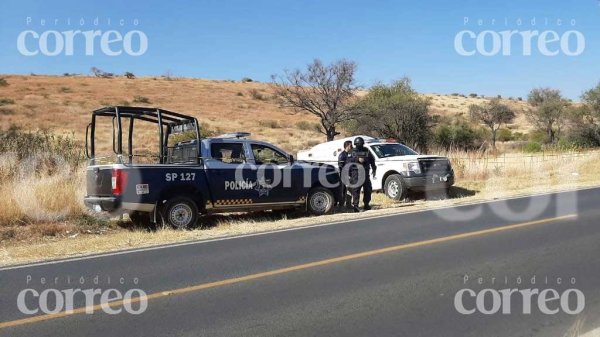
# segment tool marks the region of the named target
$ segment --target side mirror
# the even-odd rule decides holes
[[[289,155],[289,163],[292,164],[293,164],[295,160],[293,155]]]

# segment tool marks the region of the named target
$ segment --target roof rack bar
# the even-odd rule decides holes
[[[122,155],[122,127],[121,118],[118,107],[115,107],[115,112],[117,120],[118,135],[117,136],[118,141],[117,144],[117,153],[118,155]]]
[[[164,133],[162,121],[162,114],[160,110],[161,109],[156,109],[156,112],[158,117],[159,137],[160,138],[159,143],[159,157],[160,155],[159,163],[163,165],[164,157],[164,145],[163,147],[164,139]]]
[[[130,118],[129,121],[128,143],[128,154],[129,164],[132,164],[133,154],[133,134],[134,122],[135,118]]]
[[[106,107],[98,109],[93,112],[96,115],[116,115],[116,110],[118,110],[121,116],[140,116],[157,117],[159,110],[164,120],[167,120],[175,122],[182,122],[184,121],[193,122],[193,117],[184,115],[177,113],[161,109],[152,109],[137,107],[128,107],[117,106],[113,107]]]
[[[93,160],[92,164],[95,164],[95,154],[95,134],[96,120],[96,116],[94,115],[92,115],[91,127],[90,138],[90,153],[91,157]]]
[[[197,143],[197,155],[198,153],[197,163],[200,164],[202,163],[201,146],[201,141],[200,143],[201,135],[200,130],[198,122],[196,118],[193,118],[195,126],[196,135]]]

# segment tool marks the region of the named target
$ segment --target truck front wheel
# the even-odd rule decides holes
[[[321,187],[314,187],[309,191],[307,201],[307,209],[311,214],[316,215],[321,215],[329,213],[334,209],[335,198],[332,192],[328,189]]]
[[[168,225],[177,229],[187,229],[193,227],[197,222],[199,214],[198,208],[196,204],[192,199],[185,197],[174,197],[167,201],[162,208],[161,214],[163,225]]]
[[[392,174],[387,177],[384,183],[384,191],[386,195],[391,199],[398,201],[403,200],[406,196],[407,190],[405,186],[401,175],[397,174]]]

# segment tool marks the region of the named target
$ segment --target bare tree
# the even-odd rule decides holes
[[[528,119],[537,129],[546,132],[549,143],[554,143],[558,138],[567,117],[568,112],[568,108],[570,104],[566,99],[562,97],[560,90],[548,88],[536,88],[531,90],[528,96],[528,102],[535,108],[528,111]]]
[[[498,98],[494,98],[490,102],[479,105],[471,105],[469,108],[470,118],[475,121],[483,124],[490,129],[492,136],[492,146],[495,151],[496,147],[497,132],[503,124],[511,123],[515,117],[515,113],[509,106],[502,104]]]
[[[427,152],[430,133],[430,120],[429,111],[430,101],[422,97],[412,88],[410,79],[405,77],[388,85],[378,84],[370,88],[367,94],[361,98],[353,105],[352,120],[347,126],[349,130],[356,134],[366,134],[386,138],[393,138],[423,152]]]
[[[339,123],[349,120],[350,116],[349,109],[354,92],[357,88],[354,77],[356,65],[353,61],[341,60],[326,66],[319,59],[315,59],[312,63],[308,65],[304,72],[299,69],[292,71],[286,71],[283,76],[273,75],[274,92],[284,106],[293,108],[297,112],[304,111],[318,116],[322,127],[321,132],[326,135],[327,141],[331,141],[340,133],[335,130]]]

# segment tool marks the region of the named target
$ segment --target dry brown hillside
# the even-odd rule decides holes
[[[451,116],[462,115],[468,118],[468,109],[470,105],[476,104],[481,104],[484,102],[489,101],[489,98],[477,97],[467,97],[455,95],[425,94],[425,96],[431,99],[431,113],[446,116]],[[525,113],[527,110],[531,108],[526,101],[520,101],[517,99],[502,99],[502,103],[503,103],[509,106],[515,111],[517,116],[513,124],[509,125],[508,127],[513,130],[523,132],[531,131],[531,127],[527,120]]]
[[[123,77],[111,78],[102,78],[79,76],[36,76],[4,75],[8,85],[0,87],[0,124],[3,129],[15,125],[28,129],[46,128],[62,133],[73,133],[77,139],[83,140],[90,110],[107,105],[130,105],[155,106],[196,116],[207,129],[220,132],[248,131],[253,133],[253,138],[262,139],[275,143],[288,151],[293,152],[324,140],[324,136],[313,130],[319,120],[312,115],[301,113],[294,114],[291,110],[280,108],[274,98],[268,84],[252,82],[243,83],[237,82],[184,78],[171,79],[149,77],[129,79]],[[432,114],[449,115],[466,114],[469,105],[484,102],[484,98],[467,98],[458,96],[427,94],[432,100]],[[513,128],[521,130],[528,128],[521,112]],[[526,107],[526,103],[505,100],[520,111]]]

